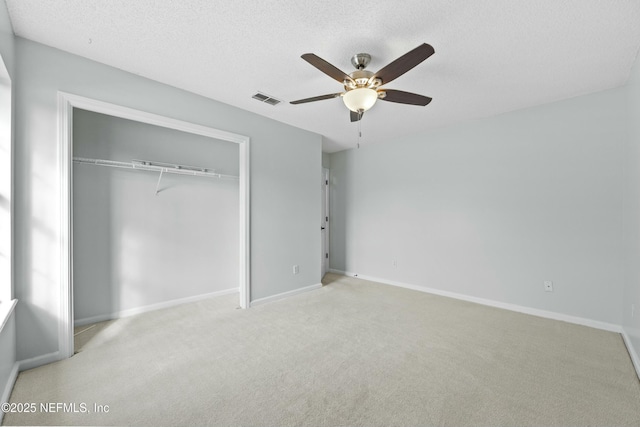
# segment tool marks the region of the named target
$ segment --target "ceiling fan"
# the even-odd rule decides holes
[[[435,52],[433,47],[428,44],[423,44],[403,55],[384,67],[376,73],[365,70],[371,59],[371,55],[364,53],[357,54],[352,57],[351,62],[356,68],[354,72],[347,74],[316,55],[311,53],[304,54],[300,57],[330,77],[343,84],[346,91],[302,99],[289,102],[293,104],[299,104],[341,97],[349,110],[351,122],[359,121],[362,117],[364,112],[371,108],[378,99],[386,101],[405,104],[425,106],[431,102],[432,98],[408,92],[397,90],[380,88],[416,66],[425,60]]]

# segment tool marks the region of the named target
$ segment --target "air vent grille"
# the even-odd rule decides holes
[[[261,93],[257,93],[252,96],[252,98],[253,98],[263,102],[268,99],[269,99],[269,97]]]
[[[264,102],[269,104],[272,105],[276,105],[281,102],[280,100],[273,98],[267,98]]]
[[[252,98],[262,102],[264,102],[270,105],[274,106],[282,102],[282,101],[278,99],[264,94],[260,92],[258,92],[252,96]]]

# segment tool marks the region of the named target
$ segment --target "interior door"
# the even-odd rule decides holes
[[[322,258],[321,263],[322,277],[326,274],[329,269],[329,169],[323,168],[322,173],[321,187],[322,201],[321,228],[321,234],[322,250],[321,254]]]

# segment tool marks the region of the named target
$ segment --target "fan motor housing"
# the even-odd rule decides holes
[[[367,85],[367,84],[369,80],[373,75],[373,73],[367,70],[358,70],[351,73],[350,76],[356,83],[358,87]]]
[[[371,60],[371,56],[366,53],[358,53],[351,58],[351,62],[357,70],[349,74],[351,80],[344,80],[344,89],[349,90],[357,88],[376,88],[382,84],[381,79],[372,79],[374,73],[365,69],[369,64]]]
[[[381,81],[378,79],[370,79],[375,75],[371,71],[359,69],[349,74],[352,80],[345,80],[344,85],[346,90],[357,88],[374,88],[380,85]]]

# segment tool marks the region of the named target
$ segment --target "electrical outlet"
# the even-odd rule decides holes
[[[293,268],[293,274],[296,275],[299,273],[299,267],[298,265],[294,265]]]
[[[545,292],[553,292],[553,282],[551,281],[544,281],[544,288]]]

